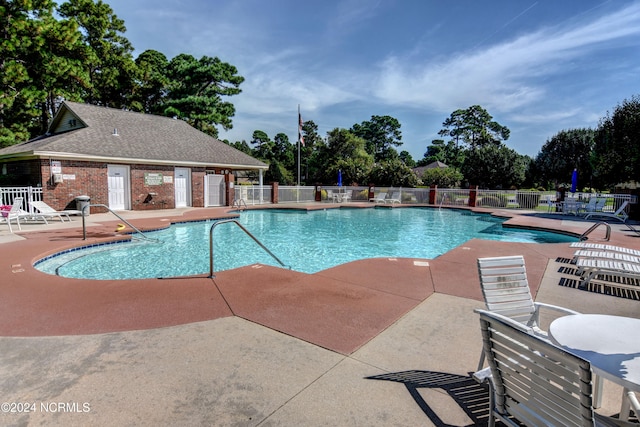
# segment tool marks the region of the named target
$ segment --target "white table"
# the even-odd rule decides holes
[[[552,322],[549,329],[549,334],[553,341],[562,347],[590,362],[593,370],[597,375],[623,386],[624,390],[621,417],[627,419],[631,403],[638,416],[640,408],[633,392],[640,392],[640,319],[608,315],[590,314],[580,314],[560,317]]]

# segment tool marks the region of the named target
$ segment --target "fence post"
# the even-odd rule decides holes
[[[430,187],[429,196],[429,204],[433,205],[437,204],[437,185],[433,185]]]
[[[476,187],[470,188],[468,202],[468,206],[471,207],[476,207],[477,203],[477,198],[478,186],[474,186]]]

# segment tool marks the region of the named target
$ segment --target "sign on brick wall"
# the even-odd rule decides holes
[[[144,176],[144,184],[149,186],[154,185],[162,185],[163,181],[163,175],[160,173],[145,173]]]

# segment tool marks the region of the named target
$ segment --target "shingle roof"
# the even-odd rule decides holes
[[[0,158],[50,156],[92,160],[129,161],[134,163],[186,165],[201,165],[256,169],[267,169],[266,164],[192,127],[184,121],[165,117],[65,101],[53,120],[51,129],[55,129],[62,117],[75,116],[82,127],[65,132],[42,136],[26,142],[0,149]]]
[[[411,169],[419,176],[421,176],[426,170],[438,168],[442,169],[443,168],[448,168],[448,165],[445,164],[439,161],[435,161],[425,166],[418,167]]]

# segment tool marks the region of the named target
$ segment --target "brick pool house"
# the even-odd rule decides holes
[[[28,141],[0,149],[0,169],[5,185],[43,187],[43,201],[56,209],[75,208],[77,196],[90,196],[92,204],[103,204],[114,210],[142,210],[187,207],[223,206],[232,204],[234,199],[234,177],[240,170],[257,172],[261,186],[263,174],[268,165],[192,127],[182,120],[98,106],[64,101],[50,124],[47,134]]]

